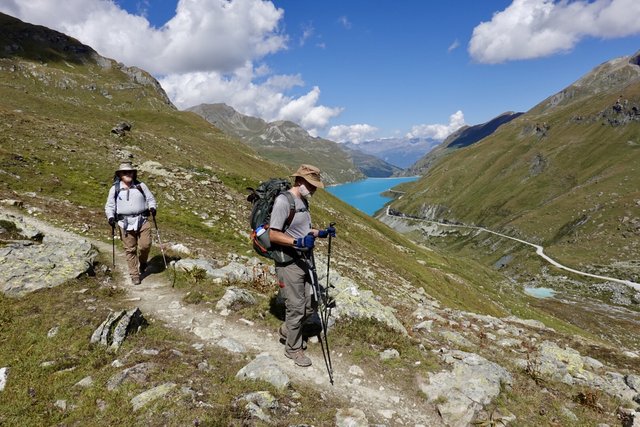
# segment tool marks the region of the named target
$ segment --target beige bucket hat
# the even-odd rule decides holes
[[[302,164],[295,173],[290,176],[293,177],[300,177],[304,179],[312,185],[318,188],[324,188],[324,184],[322,183],[320,173],[320,169],[312,165]]]
[[[116,171],[116,173],[118,173],[126,171],[130,171],[137,172],[137,169],[133,166],[131,162],[122,162]]]

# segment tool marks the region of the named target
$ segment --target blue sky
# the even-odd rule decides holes
[[[463,124],[480,124],[506,111],[524,111],[568,85],[599,64],[616,57],[632,54],[640,49],[640,0],[555,1],[551,0],[457,0],[443,1],[403,0],[272,0],[66,0],[63,4],[56,0],[0,0],[0,10],[28,22],[45,25],[76,37],[105,56],[146,69],[156,76],[179,109],[202,103],[225,102],[241,112],[269,120],[289,119],[303,126],[313,134],[336,140],[362,140],[383,137],[421,136],[442,139]]]

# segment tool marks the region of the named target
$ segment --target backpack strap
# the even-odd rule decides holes
[[[141,182],[135,180],[131,188],[134,188],[138,190],[142,195],[146,203],[146,196],[141,186]],[[121,181],[119,180],[118,179],[115,183],[115,189],[114,200],[117,200],[119,192],[120,192],[120,185]]]
[[[284,193],[289,203],[289,208],[290,208],[288,217],[285,221],[283,228],[283,232],[289,227],[292,222],[296,212],[295,203],[295,199],[292,193],[288,191],[282,192]]]

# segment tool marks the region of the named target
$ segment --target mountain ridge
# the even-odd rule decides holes
[[[466,125],[451,134],[441,143],[431,150],[407,169],[404,174],[408,176],[422,175],[434,164],[441,158],[455,150],[461,148],[471,145],[492,134],[502,125],[522,115],[523,113],[510,111],[501,114],[490,120],[484,123],[476,125]]]
[[[399,168],[406,168],[411,166],[420,158],[427,153],[437,145],[438,141],[427,138],[406,138],[387,138],[363,141],[358,143],[346,142],[341,144],[351,149],[360,151],[377,157]]]
[[[388,176],[399,170],[386,163],[365,154],[355,154],[349,150],[344,150],[341,145],[329,140],[318,137],[312,137],[308,132],[298,125],[290,121],[282,120],[268,122],[262,119],[242,114],[226,104],[201,104],[187,109],[201,116],[228,134],[243,141],[270,160],[283,163],[290,167],[295,168],[302,163],[312,163],[320,168],[329,184],[353,181],[364,178],[368,173],[372,176]]]

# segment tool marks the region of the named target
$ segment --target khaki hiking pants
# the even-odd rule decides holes
[[[125,234],[125,231],[121,229],[121,234],[130,276],[134,283],[140,278],[140,264],[143,264],[147,262],[151,246],[151,226],[149,221],[145,221],[139,232],[129,231]]]
[[[286,313],[285,324],[286,330],[282,330],[286,337],[285,351],[292,352],[302,348],[302,328],[306,320],[313,315],[317,308],[317,304],[313,299],[311,279],[307,272],[307,268],[303,260],[298,260],[286,266],[276,266],[276,272],[281,290],[285,301]]]

